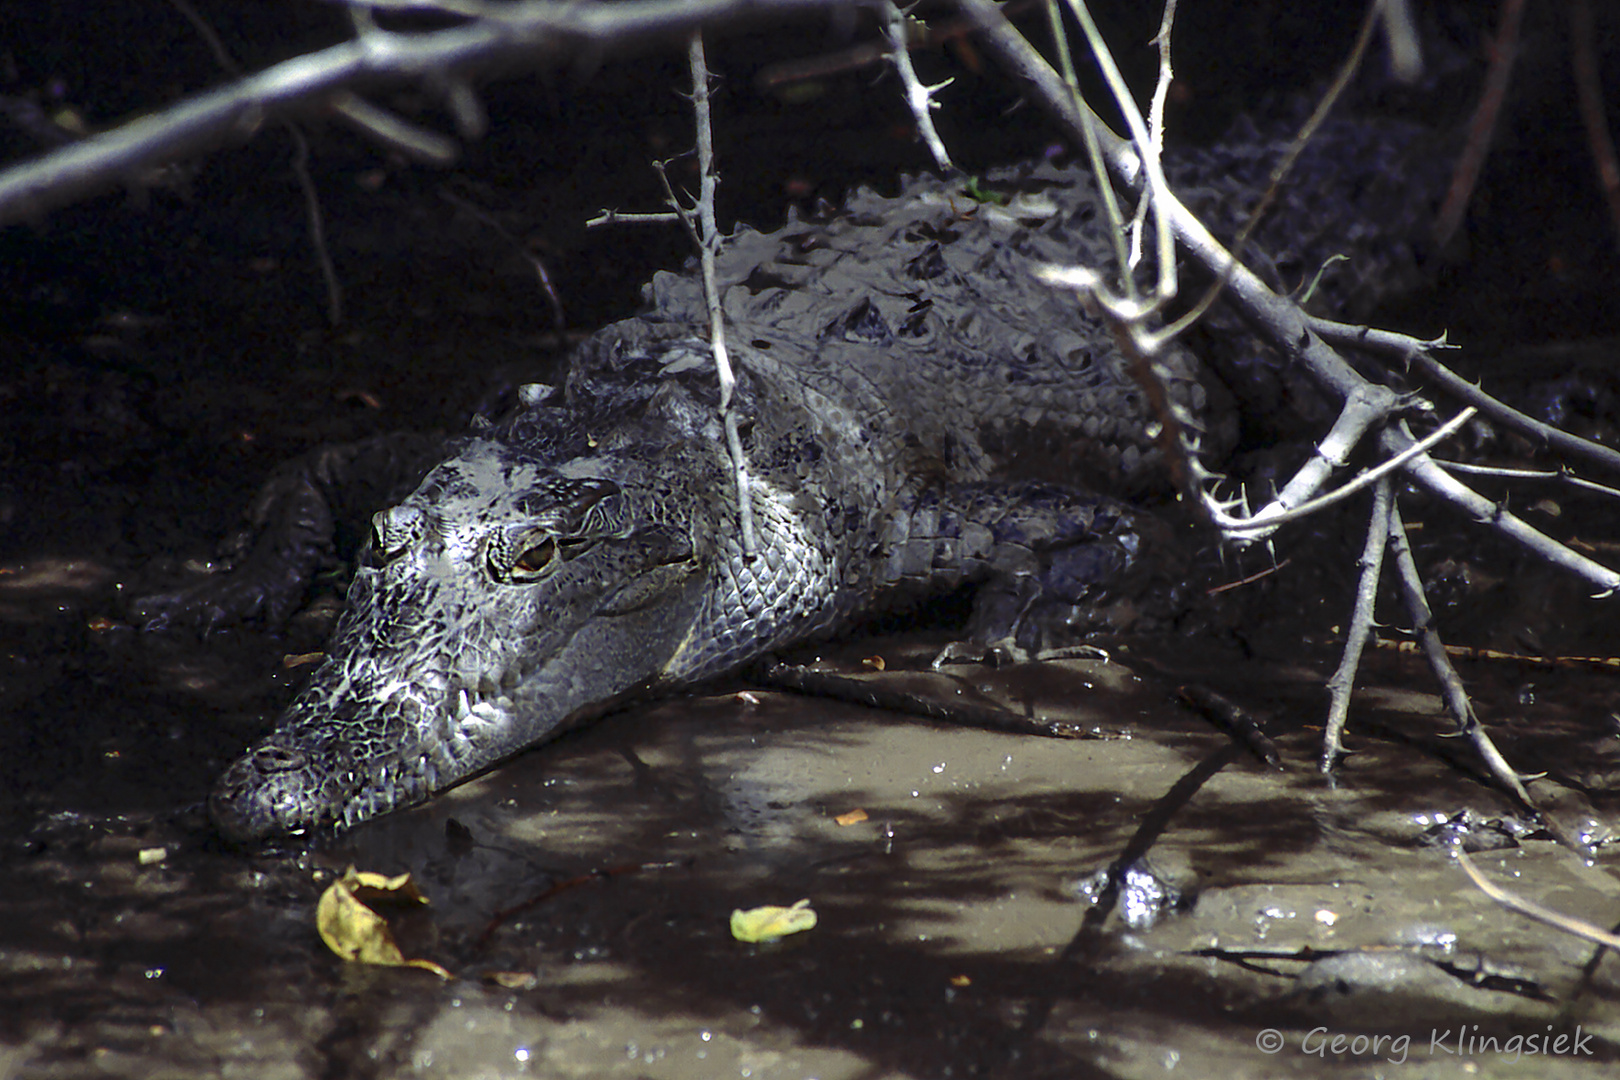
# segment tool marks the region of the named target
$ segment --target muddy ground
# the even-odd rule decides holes
[[[190,170],[175,187],[117,193],[2,235],[6,354],[0,392],[0,1077],[579,1077],[1600,1076],[1620,1058],[1620,969],[1593,946],[1500,908],[1469,883],[1447,842],[1465,832],[1482,873],[1531,900],[1608,928],[1620,917],[1613,845],[1620,724],[1612,668],[1506,659],[1460,661],[1481,716],[1555,822],[1593,847],[1574,853],[1480,778],[1417,657],[1377,650],[1359,682],[1348,760],[1331,783],[1313,769],[1360,537],[1354,516],[1281,537],[1282,570],[1163,638],[1106,641],[1110,659],[928,672],[961,611],[930,611],[788,659],[886,687],[1072,722],[1084,738],[991,733],[734,682],[628,709],[418,808],[309,845],[242,852],[223,845],[201,811],[208,784],[286,702],[340,603],[340,567],[285,629],[231,627],[208,638],[139,629],[129,598],[195,572],[274,464],[313,445],[403,427],[452,429],[524,380],[554,373],[569,338],[634,309],[636,283],[686,254],[676,233],[587,233],[580,224],[600,207],[651,208],[658,196],[644,161],[685,143],[676,66],[659,58],[567,80],[491,88],[492,133],[448,174],[408,166],[337,129],[314,127],[315,162],[347,311],[330,327],[282,137],[273,132]],[[1462,252],[1428,292],[1386,313],[1420,334],[1449,329],[1466,370],[1521,387],[1600,436],[1610,430],[1616,262],[1579,140],[1557,153],[1511,128]],[[721,150],[733,215],[763,224],[859,181],[886,184],[923,161],[868,73],[820,79],[794,98],[755,90],[760,64],[834,40],[738,47]],[[1610,608],[1417,499],[1407,511],[1450,640],[1527,656],[1609,656],[1616,636]],[[413,876],[432,903],[403,930],[406,947],[457,976],[342,964],[313,928],[320,892],[349,865]],[[970,165],[1042,151],[1048,136],[964,51],[927,60],[962,80],[957,123]],[[1602,502],[1550,487],[1512,496],[1538,524],[1612,559],[1619,531]],[[1284,767],[1262,764],[1176,695],[1188,683],[1220,691],[1263,721]],[[12,94],[64,79],[78,103],[117,99],[70,50],[35,50],[16,65]],[[732,909],[806,900],[818,926],[772,944],[739,944],[727,929]],[[1527,77],[1516,115],[1524,131],[1575,126],[1556,75]],[[1212,124],[1229,89],[1189,65],[1190,121]],[[541,257],[564,305],[561,329],[527,255]]]

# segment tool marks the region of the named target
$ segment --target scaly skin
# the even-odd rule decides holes
[[[1127,494],[1163,484],[1152,416],[1108,329],[1030,275],[1036,261],[1108,263],[1094,187],[1083,172],[1040,164],[993,173],[987,186],[1015,195],[1006,208],[973,202],[951,183],[913,180],[898,199],[858,192],[838,216],[762,234],[740,229],[718,260],[760,547],[751,560],[740,549],[735,483],[722,438],[702,300],[695,274],[655,276],[646,313],[604,329],[579,350],[563,394],[529,393],[530,404],[499,425],[457,443],[408,499],[374,517],[372,540],[325,660],[270,734],[225,773],[209,804],[221,832],[236,841],[354,822],[418,801],[625,699],[716,675],[774,648],[828,633],[889,603],[983,581],[970,631],[976,642],[1019,650],[1132,618],[1130,580],[1155,566],[1162,546],[1154,521],[1079,484]],[[1188,352],[1172,345],[1155,363],[1178,414],[1217,453],[1230,441],[1231,414],[1212,426],[1205,372]]]

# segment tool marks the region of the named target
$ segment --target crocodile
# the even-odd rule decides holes
[[[764,233],[740,226],[719,249],[717,266],[747,481],[728,454],[701,278],[694,268],[654,275],[642,313],[602,329],[577,348],[562,386],[524,386],[517,407],[458,438],[320,453],[257,509],[263,540],[253,566],[166,601],[226,618],[260,605],[285,616],[331,535],[333,477],[364,456],[388,460],[403,496],[376,514],[325,657],[272,729],[223,773],[208,803],[219,832],[237,843],[355,823],[420,801],[623,702],[709,679],[791,644],[832,634],[877,611],[976,584],[965,642],[1019,657],[1093,632],[1164,624],[1182,603],[1175,542],[1161,520],[1126,501],[1166,489],[1163,422],[1106,324],[1032,273],[1039,263],[1109,264],[1114,249],[1089,171],[1045,160],[991,171],[977,186],[931,177],[907,179],[897,197],[859,189],[839,208]],[[1363,169],[1305,166],[1312,186],[1259,234],[1273,267],[1319,264],[1354,230],[1357,252],[1378,251],[1338,278],[1341,304],[1368,282],[1412,278],[1416,252],[1379,236],[1411,234],[1391,163],[1419,141],[1415,127],[1329,129],[1324,160]],[[1212,458],[1232,445],[1236,413],[1207,364],[1174,343],[1152,360],[1162,402]],[[1254,200],[1276,141],[1250,136],[1240,150],[1204,149],[1167,162],[1172,180],[1216,217]],[[745,489],[757,537],[748,551],[738,514]]]

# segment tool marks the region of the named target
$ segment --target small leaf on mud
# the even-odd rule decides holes
[[[868,820],[869,816],[863,808],[856,808],[834,817],[834,821],[841,826],[848,826]]]
[[[494,971],[486,971],[483,976],[484,980],[507,989],[520,990],[529,990],[537,986],[539,981],[536,972]]]
[[[802,899],[790,907],[764,906],[747,910],[738,909],[733,911],[730,924],[732,934],[737,940],[750,943],[774,941],[784,936],[814,928],[817,922],[816,912],[809,907],[810,899]]]
[[[378,903],[419,906],[428,903],[406,873],[392,878],[370,872],[358,872],[352,866],[323,893],[317,908],[317,928],[323,940],[333,952],[346,961],[391,966],[410,966],[432,971],[447,980],[454,977],[441,966],[430,961],[404,958],[385,919],[371,906]]]
[[[879,655],[874,655],[862,659],[861,664],[868,669],[882,672],[886,670],[886,662],[883,656]]]

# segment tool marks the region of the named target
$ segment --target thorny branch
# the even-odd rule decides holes
[[[952,78],[931,86],[924,86],[917,76],[910,58],[907,17],[892,0],[884,0],[879,9],[889,46],[888,58],[895,68],[902,82],[905,100],[913,115],[919,136],[924,142],[939,169],[948,176],[957,172],[948,151],[933,123],[931,112],[939,108],[939,103],[933,100],[934,94],[950,85]]]
[[[700,31],[690,37],[689,54],[693,93],[700,188],[696,209],[695,237],[699,245],[701,271],[710,327],[710,342],[720,388],[719,414],[724,428],[725,439],[734,470],[742,545],[745,555],[752,559],[757,549],[748,471],[732,400],[736,381],[726,347],[723,310],[716,276],[715,255],[721,240],[715,215],[715,192],[718,180],[714,159],[708,70]],[[688,217],[689,230],[695,227]]]
[[[1343,752],[1341,737],[1349,712],[1350,699],[1363,648],[1371,633],[1384,552],[1387,545],[1392,497],[1392,482],[1386,475],[1377,482],[1363,551],[1360,562],[1361,570],[1352,613],[1339,666],[1326,684],[1330,694],[1330,707],[1323,737],[1321,756],[1322,771],[1329,771]]]
[[[1340,415],[1313,455],[1269,505],[1244,519],[1232,518],[1209,490],[1215,478],[1198,461],[1198,447],[1190,442],[1182,448],[1186,467],[1179,471],[1197,485],[1197,496],[1226,535],[1250,541],[1266,536],[1289,510],[1303,506],[1334,472],[1348,464],[1350,451],[1372,437],[1389,459],[1377,480],[1354,619],[1342,661],[1330,685],[1332,700],[1322,753],[1323,768],[1330,768],[1342,751],[1340,740],[1361,647],[1370,628],[1383,547],[1391,548],[1403,597],[1451,712],[1497,781],[1529,807],[1534,808],[1520,776],[1505,761],[1483,729],[1430,621],[1430,613],[1387,472],[1397,466],[1422,486],[1550,562],[1574,572],[1610,596],[1620,584],[1620,575],[1549,538],[1446,473],[1397,417],[1415,407],[1433,412],[1432,404],[1364,378],[1335,351],[1328,339],[1365,347],[1383,332],[1343,328],[1308,317],[1295,303],[1277,295],[1237,261],[1179,201],[1157,183],[1147,183],[1147,194],[1191,256],[1204,265],[1248,320],[1288,360],[1299,365],[1342,404]],[[990,0],[958,0],[989,48],[1078,144],[1101,144],[1112,173],[1128,186],[1142,187],[1142,176],[1155,174],[1151,144],[1136,133],[1141,121],[1128,95],[1115,95],[1133,130],[1134,145],[1106,130],[1082,100],[1008,24]],[[1055,283],[1082,287],[1145,353],[1160,343],[1145,326],[1147,320],[1102,297],[1100,273],[1063,269],[1048,276]],[[1453,389],[1467,385],[1432,358],[1427,344],[1393,335],[1379,342],[1387,353],[1398,338],[1402,357]],[[1471,387],[1467,403],[1504,417],[1513,411]],[[1374,0],[1357,53],[1384,1]],[[1612,453],[1582,446],[1582,451],[1608,463]],[[1168,426],[1189,429],[1173,415]]]
[[[1165,0],[1160,27],[1153,40],[1159,51],[1159,72],[1150,104],[1147,122],[1151,151],[1154,155],[1163,151],[1164,111],[1174,77],[1171,55],[1171,35],[1178,0]],[[1130,271],[1134,271],[1142,256],[1142,233],[1145,226],[1149,200],[1139,200],[1130,231],[1130,252],[1124,263],[1126,280],[1130,280]]]
[[[652,163],[674,217],[681,222],[699,252],[700,271],[710,329],[710,341],[720,393],[717,413],[722,421],[727,449],[733,465],[738,504],[739,528],[745,557],[752,559],[757,549],[747,465],[741,444],[737,418],[731,407],[736,380],[726,347],[723,309],[716,276],[715,257],[720,241],[714,205],[718,177],[715,169],[707,65],[700,33],[694,33],[689,40],[688,53],[692,84],[700,189],[692,207],[684,204],[669,180],[666,161]],[[606,210],[589,225],[610,223],[616,215]],[[638,215],[643,221],[655,215]]]
[[[1461,681],[1433,624],[1432,614],[1410,546],[1399,505],[1392,505],[1388,517],[1388,543],[1395,562],[1403,600],[1432,671],[1440,685],[1444,699],[1458,725],[1460,733],[1468,737],[1495,779],[1509,790],[1524,807],[1535,810],[1535,804],[1523,786],[1521,777],[1504,759],[1480,723]],[[1332,767],[1324,758],[1324,767]]]

